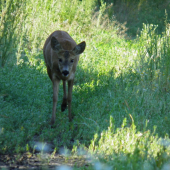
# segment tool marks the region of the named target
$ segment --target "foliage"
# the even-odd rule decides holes
[[[24,26],[24,21],[26,17],[26,16],[24,11],[25,1],[21,0],[6,0],[8,1],[2,0],[0,4],[0,15],[1,13],[0,22],[0,30],[1,28],[0,35],[0,52],[1,50],[0,57],[0,67],[4,67],[5,64],[8,59],[13,57],[14,55],[15,57],[15,53],[19,52],[21,51],[19,51],[22,45],[22,40],[25,33]]]
[[[109,4],[113,4],[111,8],[106,11],[108,12],[110,19],[114,18],[121,23],[126,23],[126,27],[128,28],[127,32],[128,36],[132,37],[136,37],[136,32],[139,34],[143,27],[143,23],[147,24],[151,24],[158,25],[158,27],[156,31],[160,34],[165,31],[166,25],[164,22],[165,18],[165,11],[167,12],[170,17],[169,10],[170,12],[170,2],[167,0],[162,1],[156,0],[108,0],[104,0],[105,3]],[[102,1],[98,0],[98,4],[100,5]],[[169,21],[169,16],[168,19]]]
[[[170,61],[168,56],[170,55],[169,46],[170,42],[169,35],[170,29],[168,21],[168,14],[165,15],[165,31],[161,34],[157,34],[158,25],[149,24],[143,24],[143,28],[134,40],[125,39],[126,35],[126,28],[116,21],[114,17],[110,19],[110,9],[112,9],[112,5],[108,5],[103,1],[100,2],[102,6],[97,6],[98,1],[78,0],[70,1],[41,0],[33,1],[13,1],[10,6],[10,0],[2,3],[1,9],[1,24],[3,22],[1,36],[1,63],[4,67],[0,69],[0,153],[22,153],[26,151],[35,152],[35,142],[52,143],[57,153],[62,146],[72,150],[72,153],[77,153],[78,148],[82,146],[93,155],[91,159],[100,161],[93,164],[97,167],[101,162],[101,166],[114,169],[160,169],[167,165],[169,160],[169,132],[170,114],[169,79]],[[57,109],[57,118],[56,123],[52,129],[49,123],[52,109],[52,86],[50,80],[47,75],[42,52],[42,47],[47,36],[53,31],[59,29],[67,31],[75,39],[77,43],[85,40],[87,44],[85,52],[81,55],[74,84],[73,93],[72,111],[75,117],[72,122],[68,122],[67,110],[61,114],[60,107],[62,99],[62,85],[60,86],[59,99]],[[17,18],[10,18],[12,10],[17,11]],[[12,58],[9,54],[16,55],[17,59]],[[2,15],[4,11],[7,11],[6,16]],[[5,58],[2,58],[2,54],[5,54]],[[89,169],[94,169],[90,165]]]
[[[92,140],[90,147],[89,147],[92,152],[95,152],[96,155],[101,164],[105,164],[107,161],[107,166],[114,169],[122,169],[120,170],[127,169],[146,169],[150,170],[152,169],[161,168],[163,163],[168,161],[169,159],[169,155],[168,157],[170,150],[169,143],[169,139],[164,139],[160,138],[149,131],[145,131],[141,132],[137,131],[137,130],[132,118],[132,124],[130,127],[126,127],[126,117],[123,121],[121,128],[119,128],[115,129],[114,123],[115,124],[114,120],[111,116],[110,119],[110,125],[107,130],[102,132],[98,144],[95,145],[96,139]],[[165,146],[168,144],[168,147]],[[102,156],[105,155],[104,157]]]

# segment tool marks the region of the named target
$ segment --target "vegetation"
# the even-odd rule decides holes
[[[94,166],[84,167],[80,168],[85,169],[124,169],[148,169],[146,170],[159,169],[166,170],[170,165],[170,141],[169,137],[170,131],[170,98],[169,94],[170,84],[170,29],[168,13],[166,12],[170,7],[168,1],[165,1],[161,7],[158,1],[146,2],[148,1],[136,1],[130,5],[130,0],[111,3],[112,1],[67,0],[39,0],[35,1],[9,0],[3,0],[0,4],[1,16],[0,21],[1,25],[0,38],[0,61],[1,65],[0,72],[0,153],[22,154],[27,151],[35,153],[35,142],[52,143],[54,147],[51,149],[58,153],[61,147],[64,147],[71,151],[71,154],[80,154],[80,147],[92,160]],[[59,99],[57,109],[56,123],[52,129],[49,123],[52,109],[52,87],[51,82],[47,75],[42,52],[42,48],[45,40],[51,32],[62,29],[68,32],[75,39],[77,43],[85,40],[87,44],[87,48],[80,58],[73,89],[73,95],[72,110],[74,117],[72,122],[68,122],[67,109],[63,114],[60,110],[60,106],[62,99],[62,91],[59,92]],[[140,6],[140,10],[135,8],[141,18],[139,18],[139,23],[142,27],[129,20],[127,24],[121,24],[121,21],[116,17],[120,13],[112,9],[130,9],[136,5]],[[153,19],[153,15],[159,18],[159,22],[155,23],[156,19],[151,22],[144,22],[144,17]],[[150,9],[148,13],[143,14],[144,6]],[[160,13],[155,10],[155,5],[161,8]],[[134,13],[128,13],[127,17],[134,16]],[[136,35],[137,28],[140,28]],[[123,17],[124,13],[119,17]],[[162,10],[164,13],[162,17]]]

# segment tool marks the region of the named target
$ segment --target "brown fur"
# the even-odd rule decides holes
[[[83,42],[77,45],[76,43],[67,32],[63,31],[55,31],[49,36],[45,42],[43,49],[43,52],[48,74],[53,84],[53,110],[52,115],[51,124],[54,124],[56,115],[55,116],[57,102],[58,98],[58,93],[60,80],[64,81],[63,82],[63,89],[64,93],[63,100],[61,107],[61,109],[63,112],[66,108],[68,103],[69,120],[71,121],[72,117],[71,112],[72,90],[73,86],[74,77],[76,69],[79,59],[79,55],[84,51],[86,44],[87,43]],[[66,82],[68,82],[68,96],[67,98],[66,89]]]

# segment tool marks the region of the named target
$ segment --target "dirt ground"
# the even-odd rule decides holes
[[[76,166],[77,167],[81,167],[85,166],[85,167],[89,166],[89,163],[87,163],[86,159],[82,157],[64,157],[63,155],[57,154],[51,154],[47,153],[43,154],[42,153],[32,154],[28,152],[29,153],[25,153],[22,155],[0,155],[0,169],[3,170],[15,170],[19,169],[26,170],[57,170],[57,167],[64,165],[66,165],[70,167]]]

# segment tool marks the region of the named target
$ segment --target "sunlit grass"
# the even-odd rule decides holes
[[[170,124],[169,107],[170,102],[169,91],[169,79],[170,61],[168,57],[170,53],[169,46],[169,25],[167,23],[165,32],[161,35],[156,34],[157,26],[151,25],[143,25],[143,29],[139,36],[134,40],[127,40],[122,35],[116,34],[119,29],[119,25],[114,26],[116,21],[110,22],[106,12],[106,4],[103,2],[99,11],[95,12],[95,1],[73,1],[74,7],[69,15],[64,12],[70,10],[71,1],[52,1],[39,1],[33,2],[26,5],[27,17],[24,29],[26,33],[22,40],[24,42],[17,59],[6,63],[6,67],[0,70],[0,152],[5,153],[22,153],[26,151],[34,152],[36,149],[35,145],[43,145],[49,146],[48,143],[52,143],[55,149],[55,152],[59,152],[61,148],[65,147],[70,154],[77,154],[77,149],[82,147],[86,155],[92,154],[91,159],[95,166],[89,166],[89,169],[98,169],[98,167],[109,169],[144,169],[167,168],[169,159],[169,122]],[[60,108],[62,97],[62,84],[60,84],[59,98],[56,115],[56,123],[52,129],[49,122],[51,116],[52,104],[52,84],[47,74],[42,52],[42,47],[47,36],[53,31],[58,29],[62,29],[69,32],[77,42],[86,41],[87,47],[85,51],[80,57],[75,79],[73,90],[72,110],[74,117],[72,122],[68,121],[67,111],[61,113]]]

